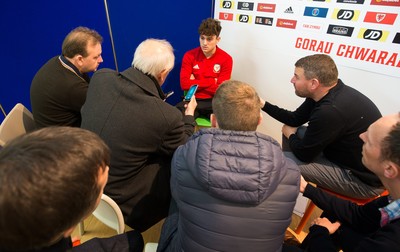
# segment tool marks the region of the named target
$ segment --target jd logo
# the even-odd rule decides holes
[[[249,16],[247,15],[239,15],[239,22],[241,22],[245,23],[249,22]]]
[[[230,1],[223,1],[223,3],[222,7],[226,9],[228,9],[232,8],[232,2]]]
[[[364,39],[374,40],[378,41],[382,36],[382,31],[378,30],[367,29],[364,33]]]
[[[343,20],[351,20],[354,16],[354,11],[352,10],[340,10],[337,15],[337,18]]]

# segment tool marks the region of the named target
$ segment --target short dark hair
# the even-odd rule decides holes
[[[300,59],[295,63],[295,67],[302,68],[304,71],[305,78],[309,80],[313,78],[318,79],[320,83],[324,86],[330,87],[337,83],[338,79],[338,70],[336,65],[332,58],[328,55],[324,54],[315,54],[304,57]]]
[[[392,129],[391,130],[386,137],[382,140],[381,147],[381,159],[384,160],[388,160],[400,166],[400,120],[392,127]],[[399,118],[400,119],[400,111],[398,114]]]
[[[220,26],[220,21],[217,20],[212,18],[208,18],[204,20],[203,20],[198,29],[199,36],[200,35],[204,35],[209,36],[216,35],[218,38],[222,29],[221,24]]]
[[[0,248],[11,250],[28,250],[46,247],[59,240],[66,231],[77,224],[93,210],[101,192],[101,188],[98,183],[99,171],[106,168],[110,161],[109,150],[105,143],[95,134],[84,129],[69,127],[48,127],[22,136],[6,144],[0,153]]]
[[[81,26],[72,30],[65,38],[62,45],[62,55],[69,58],[73,58],[76,55],[81,55],[84,57],[88,57],[87,46],[89,42],[91,45],[95,45],[99,43],[101,44],[103,40],[101,36],[97,31],[90,29],[86,27],[81,27]]]
[[[218,88],[212,100],[212,104],[213,112],[217,120],[219,128],[226,130],[245,131],[256,131],[260,118],[260,99],[254,88],[248,84],[237,80],[226,80]]]

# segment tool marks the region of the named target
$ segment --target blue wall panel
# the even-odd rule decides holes
[[[69,31],[78,26],[86,26],[96,30],[104,37],[103,48],[103,54],[104,62],[99,66],[114,68],[114,64],[103,0],[87,0],[83,1],[79,0],[59,1],[40,0],[34,1],[14,0],[2,2],[0,20],[0,32],[1,36],[0,45],[1,74],[0,85],[0,101],[7,113],[18,102],[22,103],[30,109],[29,91],[31,81],[36,72],[48,59],[61,53],[61,45],[64,38]]]
[[[179,74],[183,55],[186,51],[195,47],[199,46],[199,36],[197,30],[202,20],[212,16],[213,0],[192,0],[188,1],[176,0],[161,1],[159,0],[135,1],[129,0],[108,0],[109,12],[116,51],[119,72],[130,67],[133,57],[134,51],[140,42],[148,38],[166,39],[171,43],[175,51],[175,66],[162,87],[165,92],[174,90],[175,94],[168,99],[168,103],[175,104],[180,100],[183,93],[180,89],[179,78]]]
[[[103,62],[99,68],[115,68],[103,0],[80,0],[58,1],[40,0],[34,1],[14,0],[2,2],[0,20],[0,69],[2,78],[0,80],[0,102],[7,113],[17,102],[21,102],[30,109],[29,90],[31,81],[37,70],[50,58],[61,53],[61,44],[66,34],[74,28],[81,25],[97,30],[104,37],[103,48]],[[123,70],[130,66],[134,50],[141,41],[147,38],[155,38],[168,39],[175,49],[176,59],[175,67],[163,87],[165,91],[174,90],[179,91],[179,73],[180,65],[184,52],[198,45],[198,38],[197,29],[202,19],[212,16],[212,0],[172,1],[159,1],[108,0],[109,9],[118,61],[119,70]],[[179,94],[176,94],[168,100],[172,103],[179,101]]]

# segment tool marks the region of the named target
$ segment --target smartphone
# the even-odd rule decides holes
[[[183,100],[186,102],[190,102],[191,99],[194,94],[196,93],[198,86],[196,83],[195,85],[193,85],[190,87]]]

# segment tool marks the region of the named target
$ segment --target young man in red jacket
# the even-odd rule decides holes
[[[226,52],[221,49],[217,46],[220,40],[220,33],[222,29],[219,21],[215,19],[210,18],[203,20],[198,29],[200,46],[186,52],[183,58],[180,75],[180,82],[182,90],[187,91],[191,85],[197,84],[198,88],[196,93],[197,107],[195,117],[202,116],[209,118],[209,117],[212,112],[212,106],[211,101],[218,87],[222,82],[231,78],[231,75],[233,63],[232,57]],[[183,103],[180,103],[176,106],[179,108],[183,107]]]

